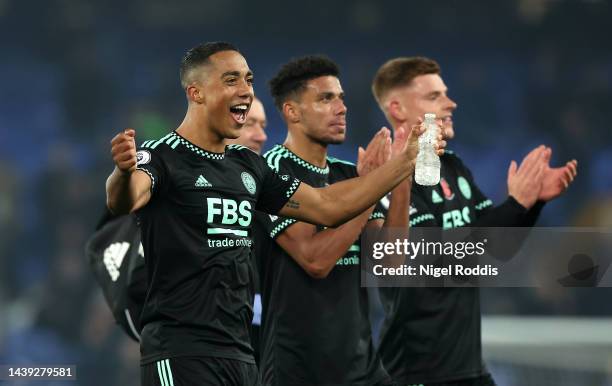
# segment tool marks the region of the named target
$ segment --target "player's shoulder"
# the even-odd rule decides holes
[[[262,156],[267,164],[269,168],[277,172],[281,169],[281,164],[284,160],[288,158],[288,153],[289,153],[288,149],[283,146],[279,144],[276,144],[269,150],[265,152]]]
[[[183,142],[182,138],[173,131],[168,133],[161,138],[146,140],[139,145],[139,151],[144,151],[150,153],[162,155],[167,153],[174,152],[177,147]]]
[[[258,154],[249,148],[245,146],[237,144],[231,144],[226,146],[226,151],[238,154],[246,154],[247,156],[251,156],[251,154],[256,155],[254,156],[259,156]]]
[[[289,151],[286,147],[282,146],[284,145],[276,144],[262,155],[265,160],[269,161],[274,159],[278,159],[287,158],[288,156]]]
[[[459,156],[454,150],[449,149],[445,149],[445,153],[441,156],[441,160],[444,164],[454,166],[460,167],[464,167],[462,159]]]
[[[312,164],[298,156],[286,147],[282,145],[278,144],[264,154],[265,161],[271,169],[277,172],[283,171],[287,171],[295,175],[300,175],[303,173],[314,173],[320,175],[326,175],[330,172],[328,167],[322,168]]]
[[[260,160],[261,156],[257,153],[249,148],[245,146],[237,144],[231,144],[226,146],[226,153],[228,156],[232,156],[244,158]]]
[[[225,156],[234,170],[243,170],[242,174],[244,179],[245,172],[248,171],[252,172],[258,178],[262,178],[268,171],[264,160],[261,155],[245,146],[236,144],[226,145],[225,152]]]
[[[356,169],[356,164],[350,161],[345,160],[329,156],[327,158],[327,162],[331,165],[333,165],[339,167],[343,167]]]
[[[327,162],[329,167],[331,171],[340,172],[352,176],[357,176],[357,168],[355,163],[345,160],[329,156],[328,155]]]
[[[137,161],[138,165],[143,165],[149,163],[151,160],[156,159],[165,162],[173,158],[177,148],[181,143],[181,137],[179,136],[173,131],[159,138],[146,140],[141,143],[137,150]]]

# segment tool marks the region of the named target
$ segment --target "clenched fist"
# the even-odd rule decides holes
[[[136,168],[137,161],[135,139],[135,130],[131,129],[126,129],[114,137],[111,141],[111,155],[116,166],[123,174],[131,174]]]

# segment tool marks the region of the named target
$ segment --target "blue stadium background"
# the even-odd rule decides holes
[[[255,74],[255,91],[267,107],[269,148],[284,139],[285,130],[268,94],[267,83],[280,64],[295,56],[323,52],[340,64],[348,109],[348,141],[329,150],[332,155],[354,161],[357,146],[366,144],[370,136],[386,122],[371,96],[370,82],[378,66],[393,56],[427,55],[440,62],[450,95],[459,105],[455,115],[457,138],[450,145],[470,166],[481,188],[497,202],[504,198],[507,165],[541,142],[553,146],[553,162],[559,164],[574,157],[579,160],[579,177],[566,195],[546,207],[539,225],[612,226],[612,108],[612,50],[609,2],[601,0],[441,1],[418,2],[360,0],[355,2],[312,1],[308,2],[221,0],[171,2],[162,0],[132,1],[55,0],[32,2],[0,0],[0,277],[0,363],[78,363],[80,385],[119,385],[138,384],[138,347],[125,339],[115,326],[83,257],[83,246],[104,206],[104,180],[112,168],[108,143],[117,130],[127,127],[137,128],[139,142],[177,127],[187,106],[178,81],[178,63],[185,50],[203,41],[228,40],[241,48]],[[490,313],[600,315],[612,315],[608,289],[566,291],[553,297],[524,290],[486,291],[485,311]]]

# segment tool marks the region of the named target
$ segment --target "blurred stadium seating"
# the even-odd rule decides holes
[[[607,126],[612,120],[612,31],[610,2],[602,0],[533,0],[473,1],[468,4],[457,1],[415,2],[362,0],[348,3],[317,0],[302,8],[276,0],[265,3],[231,0],[169,2],[161,0],[135,1],[52,0],[33,3],[14,0],[0,0],[0,173],[0,363],[75,363],[79,369],[77,385],[133,385],[138,383],[138,347],[124,337],[114,324],[83,258],[83,244],[103,209],[105,176],[111,171],[108,143],[117,128],[135,127],[141,142],[173,128],[181,119],[186,104],[178,81],[178,61],[185,50],[201,41],[228,40],[242,48],[255,74],[255,90],[268,109],[268,148],[285,137],[282,122],[273,109],[266,83],[279,64],[296,55],[324,52],[340,64],[348,108],[349,141],[330,150],[333,155],[355,160],[357,150],[385,122],[370,93],[370,81],[376,68],[391,56],[428,55],[440,61],[450,94],[460,105],[455,115],[457,138],[451,145],[472,167],[477,181],[494,200],[504,196],[508,161],[521,157],[533,146],[544,142],[554,147],[554,163],[577,157],[580,163],[580,177],[565,197],[545,208],[540,225],[566,225],[611,226],[611,213],[597,211],[601,204],[612,199],[612,131]],[[485,319],[486,352],[500,385],[576,385],[595,386],[612,385],[609,337],[602,332],[610,321],[610,290],[598,289],[543,295],[529,289],[485,292],[484,313],[511,315],[562,315],[564,319]],[[544,339],[553,330],[560,341]],[[565,319],[569,314],[582,319]]]

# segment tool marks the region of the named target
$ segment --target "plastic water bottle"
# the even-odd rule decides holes
[[[437,185],[440,181],[440,159],[434,148],[439,131],[439,126],[435,123],[436,115],[432,113],[428,113],[424,115],[425,120],[424,123],[426,130],[419,138],[419,151],[417,155],[415,170],[415,182],[420,185],[430,186]]]

